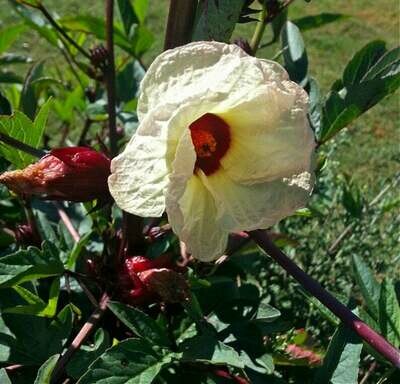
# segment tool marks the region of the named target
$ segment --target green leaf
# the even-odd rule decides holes
[[[379,323],[381,331],[386,338],[390,342],[395,346],[399,346],[400,342],[400,308],[398,300],[397,300],[395,288],[391,280],[385,279],[382,284],[380,297],[379,298]]]
[[[257,316],[254,320],[258,321],[259,322],[271,322],[280,317],[281,313],[279,310],[270,305],[266,303],[261,302],[258,308]]]
[[[84,345],[77,351],[71,360],[68,364],[66,368],[67,373],[75,379],[79,379],[87,370],[90,364],[106,351],[106,349],[110,347],[111,341],[109,335],[104,330],[100,328],[96,332],[93,345],[88,346]]]
[[[36,10],[28,8],[19,4],[14,1],[10,1],[10,3],[13,8],[17,13],[25,22],[31,29],[35,30],[53,46],[58,46],[58,37],[57,33],[48,22],[48,21],[39,14]]]
[[[309,87],[308,91],[309,95],[310,104],[309,113],[309,119],[314,132],[318,135],[320,131],[321,126],[321,122],[322,104],[323,102],[320,88],[318,82],[314,78],[310,77],[308,85]]]
[[[380,295],[380,287],[374,276],[371,271],[361,257],[354,252],[351,257],[354,276],[356,280],[357,284],[360,289],[367,306],[372,317],[376,320],[378,319],[378,314],[379,310],[378,303]]]
[[[49,384],[51,383],[52,373],[55,367],[60,355],[56,354],[47,359],[43,365],[39,368],[34,384]]]
[[[72,268],[80,255],[85,248],[89,241],[92,234],[92,232],[88,232],[80,238],[78,242],[75,243],[67,259],[66,266],[68,268]]]
[[[134,11],[132,2],[129,0],[117,0],[118,9],[119,11],[120,17],[122,21],[126,35],[129,36],[131,29],[133,25],[138,23],[138,20]]]
[[[36,148],[40,146],[51,104],[51,98],[45,103],[43,104],[34,121],[32,122],[26,115],[19,111],[16,111],[12,116],[0,116],[0,132],[1,132],[24,143]],[[1,142],[0,143],[0,154],[18,168],[22,168],[34,161],[36,158],[24,152],[15,149]]]
[[[59,253],[56,247],[49,243],[43,242],[42,247],[42,251],[35,247],[30,247],[26,250],[21,250],[9,255],[0,258],[0,287],[2,288],[20,284],[23,282],[61,274],[63,273],[64,268],[59,258]]]
[[[308,72],[308,60],[304,42],[299,29],[294,23],[287,21],[282,29],[281,36],[283,53],[284,63],[291,79],[303,86],[305,86],[308,80],[307,74]]]
[[[140,24],[144,23],[147,13],[149,5],[149,0],[133,0],[133,6],[135,14]]]
[[[288,8],[286,8],[278,14],[272,21],[270,24],[271,26],[273,36],[271,42],[276,42],[278,41],[281,34],[282,29],[285,24],[287,20],[288,14]]]
[[[0,92],[0,115],[10,115],[12,114],[12,110],[11,105],[7,98]],[[0,152],[1,154],[1,150]]]
[[[0,337],[2,349],[0,356],[2,362],[27,365],[40,365],[51,356],[60,352],[69,336],[72,329],[73,317],[71,307],[68,305],[61,310],[55,319],[51,321],[43,317],[31,316],[24,316],[13,314],[3,314],[4,325],[1,329]],[[7,347],[8,351],[4,348]]]
[[[133,32],[130,33],[130,37],[126,36],[123,30],[120,26],[115,24],[114,27],[114,38],[115,44],[127,52],[133,55],[137,55],[150,46],[152,42],[152,34],[143,26],[136,26]],[[78,31],[93,35],[102,40],[105,40],[105,23],[103,19],[88,15],[80,15],[72,18],[65,18],[60,20],[61,25],[65,28],[72,31]]]
[[[358,380],[358,374],[361,350],[363,345],[359,337],[351,330],[342,324],[337,329],[334,334],[330,343],[322,365],[317,371],[313,383],[316,384],[324,383],[335,384],[357,384]]]
[[[6,368],[2,368],[1,370],[0,368],[0,383],[5,384],[12,384],[11,380],[9,378],[5,369]]]
[[[192,41],[211,40],[224,42],[228,42],[239,19],[245,0],[211,0],[200,2],[198,8],[196,18],[197,21],[193,33]]]
[[[357,53],[346,67],[343,76],[343,80],[336,81],[330,94],[329,94],[322,111],[322,123],[319,140],[322,143],[330,139],[342,129],[363,113],[375,105],[386,96],[394,92],[400,85],[400,49],[396,48],[386,53],[385,47],[383,42],[376,41],[369,44],[362,49]]]
[[[217,340],[216,338],[209,334],[203,334],[184,341],[180,346],[183,353],[182,360],[194,362],[205,362],[218,365],[228,365],[239,368],[244,368],[244,363],[239,354],[231,347]]]
[[[320,27],[333,22],[342,20],[347,18],[349,16],[339,13],[323,13],[315,15],[307,16],[300,18],[292,20],[293,23],[296,24],[299,29],[303,31]]]
[[[29,71],[24,81],[23,88],[21,92],[20,102],[19,109],[26,114],[29,118],[33,120],[36,111],[37,105],[38,99],[37,101],[37,96],[35,88],[32,84],[34,81],[42,76],[43,66],[43,60],[33,65]]]
[[[171,356],[163,356],[155,352],[151,345],[142,339],[126,339],[115,346],[109,349],[90,365],[88,371],[79,379],[78,384],[108,383],[129,384],[134,383],[147,384],[151,384],[158,374],[163,366],[171,362]]]
[[[162,346],[170,346],[170,342],[167,334],[159,324],[145,313],[135,308],[127,306],[118,302],[109,302],[108,307],[121,321],[123,323],[136,334],[140,337],[154,344]]]
[[[0,30],[0,53],[2,53],[9,49],[10,47],[23,31],[26,30],[26,26],[22,24],[16,24],[18,25],[13,25],[5,27],[1,29]]]
[[[141,65],[136,61],[131,61],[117,74],[116,79],[116,94],[118,101],[124,102],[128,102],[138,96],[139,85],[144,76],[145,72]]]
[[[357,52],[347,65],[343,73],[343,84],[347,87],[353,85],[358,84],[362,82],[366,74],[380,59],[386,52],[385,43],[382,41],[373,41],[365,46],[359,51]]]
[[[28,63],[32,61],[31,58],[23,55],[15,54],[9,53],[11,54],[4,54],[0,56],[0,65],[6,65],[15,64]]]
[[[23,82],[23,79],[18,75],[11,71],[0,71],[0,83],[13,84],[18,84]]]

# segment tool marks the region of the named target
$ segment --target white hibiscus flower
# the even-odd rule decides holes
[[[151,65],[142,82],[138,106],[139,128],[122,153],[112,161],[109,188],[116,202],[123,210],[144,217],[161,216],[166,209],[171,227],[195,258],[205,261],[210,261],[222,255],[226,247],[229,233],[235,231],[246,231],[269,227],[305,205],[313,186],[312,158],[314,147],[314,136],[307,120],[308,96],[302,88],[288,79],[286,71],[277,63],[249,56],[237,46],[214,42],[196,42],[163,52]]]

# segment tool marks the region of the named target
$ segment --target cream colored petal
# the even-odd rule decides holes
[[[215,199],[218,210],[218,221],[225,230],[232,231],[237,231],[254,230],[260,228],[267,228],[273,225],[283,218],[290,215],[300,208],[304,207],[311,193],[314,180],[312,174],[305,172],[290,177],[262,183],[250,185],[246,185],[240,184],[232,180],[226,172],[221,170],[209,176],[200,173],[201,179]]]
[[[186,245],[189,252],[196,258],[203,261],[210,261],[215,259],[222,255],[226,248],[228,239],[228,232],[221,229],[216,220],[217,209],[213,197],[203,184],[198,176],[193,174],[193,170],[196,157],[189,133],[185,132],[179,145],[176,154],[176,158],[173,165],[174,170],[170,178],[170,183],[166,199],[166,208],[169,220],[173,230]]]
[[[272,180],[309,170],[313,151],[315,145],[313,133],[307,120],[308,98],[304,91],[296,84],[290,81],[284,81],[278,85],[273,83],[259,87],[250,95],[232,108],[218,114],[231,126],[231,145],[227,153],[221,160],[222,165],[232,179],[247,184]]]
[[[165,191],[168,181],[167,145],[166,140],[149,136],[135,135],[123,153],[112,160],[111,167],[112,174],[109,177],[108,182],[111,195],[113,196],[117,205],[122,209],[130,213],[145,217],[156,217],[161,216],[165,208]]]
[[[149,68],[141,84],[141,92],[138,103],[138,115],[140,120],[150,111],[166,103],[179,105],[183,102],[200,97],[206,97],[210,93],[223,93],[225,97],[233,100],[253,90],[258,84],[262,84],[265,80],[266,72],[262,63],[257,59],[248,55],[237,46],[216,42],[195,42],[190,44],[167,51],[158,56]]]

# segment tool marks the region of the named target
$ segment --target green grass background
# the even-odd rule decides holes
[[[399,44],[400,19],[400,3],[396,0],[349,0],[345,1],[325,0],[306,2],[302,0],[297,0],[289,8],[289,19],[326,12],[345,13],[349,18],[304,32],[309,61],[310,72],[320,83],[325,94],[334,80],[341,76],[344,67],[353,54],[371,40],[381,39],[387,42],[389,49]],[[400,156],[399,151],[400,136],[399,123],[400,98],[398,92],[386,99],[360,118],[348,128],[349,139],[340,144],[332,157],[339,162],[340,171],[351,175],[356,182],[372,194],[376,192],[377,181],[393,177],[399,167]],[[168,0],[150,0],[150,5],[147,23],[156,38],[151,50],[145,54],[144,61],[148,65],[162,49],[168,4]],[[88,14],[100,16],[104,14],[104,1],[89,0],[85,2],[74,0],[63,1],[43,0],[47,8],[61,16],[72,16],[78,14]],[[33,32],[28,32],[15,45],[15,50],[27,52],[35,59],[42,58],[57,60],[58,53],[54,50],[42,39]],[[2,0],[0,10],[0,22],[4,26],[17,22],[18,18],[8,6],[6,1]],[[255,23],[250,23],[237,26],[233,37],[251,37]],[[259,50],[258,56],[271,59],[279,49],[279,43]],[[267,30],[262,42],[269,41],[269,31]]]

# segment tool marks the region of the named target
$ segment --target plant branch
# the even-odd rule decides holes
[[[42,3],[39,3],[35,8],[39,9],[48,21],[57,31],[59,33],[72,45],[81,53],[87,58],[90,60],[91,58],[90,54],[87,52],[69,36],[66,32],[57,22],[51,15],[46,8]]]
[[[372,329],[327,291],[316,281],[308,275],[287,256],[270,240],[266,232],[262,230],[248,232],[253,240],[294,278],[297,280],[304,289],[315,297],[334,314],[347,326],[351,329],[375,350],[383,356],[395,366],[400,368],[400,351],[392,345],[379,334]]]
[[[164,50],[174,48],[189,43],[191,40],[197,5],[197,0],[171,0],[169,10],[164,46]]]
[[[75,353],[86,340],[91,333],[94,329],[96,325],[105,313],[110,298],[106,292],[101,297],[98,308],[94,311],[88,320],[83,326],[74,339],[70,345],[65,353],[61,356],[56,365],[53,372],[51,381],[53,384],[58,383],[63,374],[65,367]]]
[[[0,132],[0,141],[16,149],[31,155],[35,157],[40,158],[46,155],[46,151],[41,150],[33,147],[20,141]]]
[[[80,236],[76,229],[74,227],[68,215],[62,206],[59,202],[53,202],[57,210],[58,214],[66,227],[71,236],[75,242],[79,242],[80,240]]]
[[[109,130],[110,152],[111,157],[116,156],[118,152],[117,143],[116,118],[116,110],[115,69],[114,52],[113,29],[114,0],[106,0],[106,46],[108,58],[105,70],[105,76],[107,92],[107,101]]]

